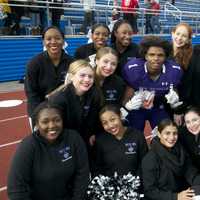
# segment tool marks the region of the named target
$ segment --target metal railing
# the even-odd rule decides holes
[[[67,3],[57,3],[46,1],[33,1],[31,4],[30,1],[24,0],[19,0],[15,2],[18,2],[22,4],[6,4],[2,3],[1,5],[8,5],[11,7],[15,6],[16,7],[24,7],[25,9],[34,8],[43,9],[47,16],[47,25],[51,25],[51,9],[63,9],[65,12],[64,16],[61,17],[61,21],[65,21],[64,26],[72,27],[71,34],[77,34],[78,24],[81,24],[83,20],[83,14],[84,10],[83,8],[83,4],[71,2]],[[200,32],[200,19],[199,12],[186,12],[181,10],[175,6],[167,2],[164,6],[162,10],[160,10],[159,21],[160,19],[161,27],[162,29],[160,33],[170,33],[172,27],[178,23],[182,21],[188,22],[192,27],[195,32],[196,33]],[[106,5],[96,4],[93,9],[95,10],[96,14],[96,22],[104,23],[108,25],[111,17],[113,7],[110,0],[106,1]],[[144,8],[139,8],[134,10],[138,16],[138,22],[139,34],[145,34],[145,14],[152,14],[152,10]],[[176,19],[174,23],[171,21],[167,19],[171,17]],[[30,19],[30,10],[27,17]],[[121,17],[122,19],[122,11],[120,11]],[[28,27],[31,28],[31,23]],[[79,14],[74,15],[75,12]],[[120,6],[116,7],[120,9]],[[71,15],[67,13],[72,13]]]
[[[166,20],[167,16],[167,15],[171,15],[175,17],[180,20],[181,23],[182,17],[182,11],[175,6],[168,2],[166,2],[164,6],[164,15]]]

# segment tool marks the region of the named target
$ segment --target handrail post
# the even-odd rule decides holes
[[[46,7],[46,9],[47,13],[46,11],[47,19],[47,26],[48,26],[52,25],[50,23],[50,15],[49,2],[50,1],[46,0],[47,9]]]

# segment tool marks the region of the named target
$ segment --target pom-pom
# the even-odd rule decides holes
[[[87,199],[90,200],[138,200],[139,198],[138,188],[140,185],[140,180],[138,176],[134,176],[130,173],[126,174],[128,175],[118,176],[116,172],[113,177],[109,177],[101,175],[97,176],[93,179],[88,187],[87,194]]]

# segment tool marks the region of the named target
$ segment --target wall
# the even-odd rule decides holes
[[[42,42],[41,37],[6,37],[0,37],[0,82],[10,81],[17,80],[21,79],[24,75],[27,62],[35,55],[42,51]],[[74,53],[76,48],[83,44],[87,42],[87,38],[83,37],[71,37],[65,39],[68,44],[67,50],[69,54],[73,56]],[[200,36],[197,36],[193,38],[193,44],[200,44]],[[133,36],[133,41],[137,43],[141,40],[142,36]],[[168,40],[170,40],[170,35],[165,35],[167,36],[161,36]]]

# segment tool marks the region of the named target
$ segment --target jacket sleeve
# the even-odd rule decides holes
[[[101,96],[102,94],[100,89],[96,88],[93,91],[92,97],[91,97],[92,99],[90,113],[87,120],[88,120],[88,129],[89,133],[88,131],[89,136],[93,135],[97,135],[100,132],[101,128],[101,124],[99,118],[99,112],[101,108],[103,100],[102,101],[102,96]]]
[[[73,183],[73,188],[72,199],[70,200],[83,200],[85,195],[85,193],[89,183],[89,171],[88,156],[87,152],[86,147],[81,137],[77,134],[76,139],[74,143],[75,147],[76,165],[76,169],[74,178]]]
[[[99,138],[101,136],[98,136],[95,143],[94,150],[95,154],[94,152],[95,156],[93,157],[95,157],[94,168],[94,173],[93,175],[94,177],[99,175],[101,174],[105,174],[103,173],[104,169],[103,154],[102,147],[102,143]]]
[[[34,150],[33,145],[30,141],[31,140],[24,140],[17,149],[12,161],[8,176],[8,183],[7,188],[8,196],[10,200],[31,200],[31,191],[30,187],[31,181],[31,176]]]
[[[42,102],[44,97],[42,97],[40,93],[39,82],[38,77],[39,79],[39,68],[38,64],[34,61],[33,60],[28,64],[25,76],[25,90],[28,100],[28,112],[30,117],[32,117],[33,112],[36,107]]]
[[[185,172],[184,174],[186,179],[190,185],[200,185],[200,174],[198,169],[194,167],[191,160],[190,159],[188,154],[186,154],[186,159]]]
[[[138,157],[139,165],[137,174],[141,177],[141,172],[142,174],[141,169],[141,164],[142,160],[148,151],[148,147],[143,133],[138,131],[138,134],[137,132],[139,139],[138,137],[139,141],[138,139],[139,146]]]
[[[144,190],[144,195],[147,199],[154,200],[177,200],[177,193],[173,193],[172,191],[165,191],[160,188],[159,189],[158,180],[160,175],[159,162],[157,158],[156,160],[156,156],[153,152],[149,152],[144,158],[142,162],[142,174]]]

